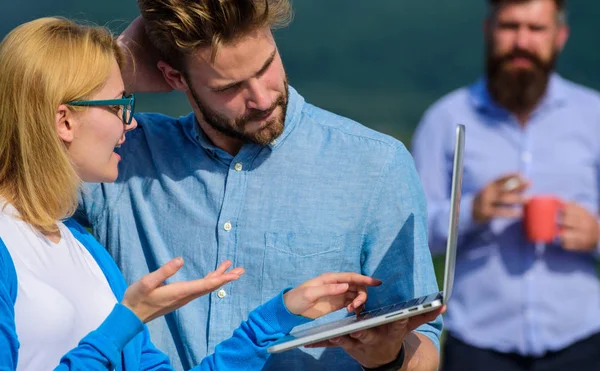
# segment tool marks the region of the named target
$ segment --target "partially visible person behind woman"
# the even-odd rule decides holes
[[[164,284],[184,263],[178,257],[127,288],[123,277],[108,254],[85,229],[69,218],[75,210],[81,182],[112,182],[117,178],[119,157],[113,150],[125,141],[125,132],[136,127],[133,96],[126,96],[120,70],[124,60],[111,34],[103,28],[79,25],[71,21],[57,18],[43,18],[22,25],[11,32],[0,45],[0,368],[12,370],[75,369],[161,370],[170,368],[168,359],[151,344],[145,323],[178,308],[192,300],[240,277],[243,268],[229,270],[232,262],[227,261],[201,279],[195,281]],[[225,370],[261,369],[268,356],[266,348],[297,325],[344,307],[351,311],[357,310],[366,300],[366,286],[380,284],[378,280],[353,273],[333,273],[320,276],[295,288],[286,290],[251,313],[230,338],[217,346],[215,353],[203,360],[197,368]]]

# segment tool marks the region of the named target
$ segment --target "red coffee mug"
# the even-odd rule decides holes
[[[559,214],[564,210],[564,203],[559,199],[553,196],[536,196],[527,201],[524,207],[523,221],[526,237],[532,242],[536,242],[551,243],[558,235],[560,230],[558,223]]]

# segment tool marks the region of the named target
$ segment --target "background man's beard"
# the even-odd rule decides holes
[[[516,113],[524,113],[532,111],[540,101],[546,92],[550,76],[554,68],[558,53],[554,53],[549,61],[543,61],[536,55],[524,50],[514,50],[513,52],[500,56],[493,56],[493,47],[488,44],[486,54],[487,59],[486,68],[488,91],[496,103],[510,111]],[[532,63],[531,69],[508,69],[507,64],[515,57],[525,58]]]
[[[282,134],[284,129],[289,93],[287,78],[284,82],[285,90],[267,110],[253,110],[246,115],[236,118],[233,122],[229,119],[217,113],[201,102],[198,98],[193,89],[190,89],[191,94],[197,106],[204,117],[204,121],[217,131],[231,138],[238,139],[246,143],[252,143],[260,145],[267,145]],[[247,133],[245,127],[248,122],[256,120],[269,115],[280,106],[281,108],[281,114],[277,117],[270,118],[264,127],[254,133]]]

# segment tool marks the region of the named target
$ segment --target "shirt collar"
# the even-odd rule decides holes
[[[289,86],[288,103],[283,133],[279,137],[269,144],[269,148],[272,150],[278,149],[294,130],[301,120],[302,112],[305,102],[304,98],[296,91],[293,87]]]
[[[266,146],[273,151],[281,146],[293,131],[301,119],[301,114],[305,103],[304,99],[293,87],[289,86],[288,104],[286,112],[286,116],[283,133],[269,144]],[[192,140],[196,142],[203,148],[210,153],[214,155],[221,150],[215,146],[201,128],[196,119],[194,112],[180,119],[185,134]],[[247,144],[246,146],[255,145]]]
[[[547,90],[545,95],[542,99],[541,103],[536,110],[543,110],[561,105],[567,102],[566,82],[561,76],[554,72],[550,77]],[[493,112],[505,112],[506,110],[498,105],[492,98],[487,88],[487,79],[482,77],[469,87],[469,96],[472,103],[478,110],[483,110]]]

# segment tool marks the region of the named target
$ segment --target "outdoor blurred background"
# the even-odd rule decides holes
[[[426,107],[442,95],[476,79],[482,71],[483,52],[482,37],[482,20],[486,11],[487,0],[375,0],[369,1],[347,0],[294,0],[295,17],[289,28],[275,32],[290,82],[309,102],[360,122],[365,125],[394,136],[409,146],[411,135]],[[100,1],[78,0],[24,0],[16,1],[2,0],[0,15],[0,37],[21,23],[43,16],[59,15],[109,26],[117,35],[138,13],[135,0],[106,0]],[[559,61],[558,70],[564,77],[600,90],[600,24],[600,2],[588,0],[570,0],[568,6],[571,39]],[[158,111],[176,116],[186,114],[191,110],[182,95],[172,93],[164,95],[138,95],[138,111]]]
[[[393,135],[408,144],[412,133],[424,109],[441,95],[472,81],[480,75],[483,58],[481,27],[487,0],[379,0],[369,1],[347,0],[294,0],[295,18],[290,27],[275,33],[291,84],[312,103],[351,118],[377,130]],[[92,21],[97,24],[106,25],[118,33],[138,14],[135,0],[106,0],[100,1],[78,0],[27,0],[13,1],[3,0],[0,15],[0,37],[23,22],[42,16],[57,15]],[[600,25],[600,2],[588,0],[571,0],[568,4],[571,38],[559,62],[559,71],[568,78],[600,90]],[[189,104],[178,94],[146,95],[139,98],[139,110],[156,110],[173,115],[181,115],[190,112]]]

